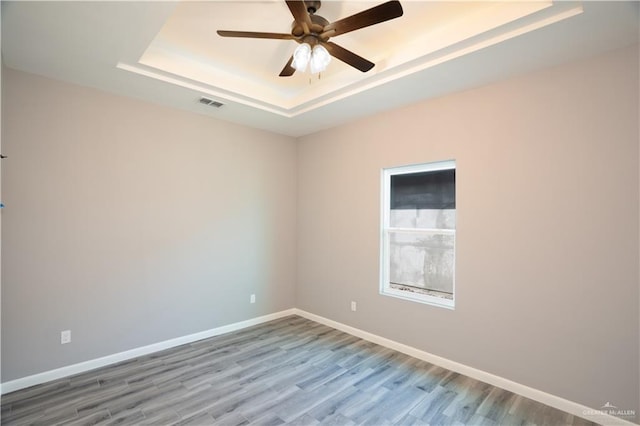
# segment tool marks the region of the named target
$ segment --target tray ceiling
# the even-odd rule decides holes
[[[308,133],[374,112],[477,85],[520,72],[545,66],[567,59],[638,42],[638,5],[631,2],[608,6],[600,3],[534,1],[484,2],[402,1],[404,12],[402,17],[336,37],[332,41],[374,62],[376,66],[369,72],[363,73],[335,59],[320,76],[297,72],[291,78],[277,76],[297,45],[294,41],[218,37],[218,29],[276,32],[288,33],[293,19],[284,1],[237,1],[128,2],[2,2],[2,42],[4,63],[11,67],[216,116],[220,118],[295,136]],[[323,1],[318,14],[333,22],[381,3],[369,1]],[[200,95],[226,104],[217,110],[198,103]]]

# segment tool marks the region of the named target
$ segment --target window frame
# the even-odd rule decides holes
[[[456,260],[456,246],[457,210],[456,214],[456,228],[452,229],[406,228],[390,227],[391,201],[391,177],[397,175],[457,169],[455,160],[440,161],[385,168],[381,172],[381,209],[380,232],[380,280],[379,293],[383,295],[454,310],[456,294],[455,288]],[[432,235],[439,234],[453,235],[453,268],[452,299],[448,299],[390,288],[390,232],[400,232],[423,233]]]

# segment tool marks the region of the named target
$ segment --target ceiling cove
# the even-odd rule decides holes
[[[449,2],[403,1],[404,16],[340,36],[340,45],[374,62],[376,66],[366,74],[334,59],[326,71],[318,75],[297,72],[291,77],[278,77],[279,72],[298,44],[294,41],[220,37],[215,30],[224,29],[289,33],[293,19],[284,0],[258,2],[240,1],[227,2],[219,1],[206,2],[184,1],[178,3],[148,44],[132,49],[131,57],[117,63],[119,69],[199,92],[223,102],[230,101],[285,117],[292,118],[362,92],[569,18],[582,13],[582,4],[573,2],[530,1],[506,2]],[[318,13],[330,21],[340,19],[381,3],[368,1],[347,2],[323,1]]]

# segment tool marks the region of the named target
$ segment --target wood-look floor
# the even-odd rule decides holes
[[[272,425],[283,424],[306,425],[385,425],[389,424],[410,425],[588,425],[587,421],[487,384],[469,378],[300,317],[292,316],[239,331],[215,337],[5,395],[1,401],[2,425],[51,425],[55,424],[86,425],[94,424],[155,425]]]

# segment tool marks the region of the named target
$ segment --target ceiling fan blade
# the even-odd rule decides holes
[[[361,71],[366,72],[375,66],[375,64],[360,56],[332,42],[323,42],[321,43],[332,56]]]
[[[295,73],[296,69],[291,66],[291,65],[293,61],[293,54],[282,70],[279,75],[281,77],[287,77],[291,76]]]
[[[293,16],[295,21],[303,27],[304,34],[310,34],[310,27],[312,23],[304,1],[292,0],[287,0],[286,3]]]
[[[259,32],[237,31],[232,31],[218,30],[217,32],[219,36],[226,37],[254,38],[269,39],[277,39],[290,40],[295,38],[291,34],[279,33]]]
[[[403,10],[400,1],[392,0],[348,17],[331,23],[324,27],[323,34],[332,37],[359,29],[393,19],[403,15]]]

